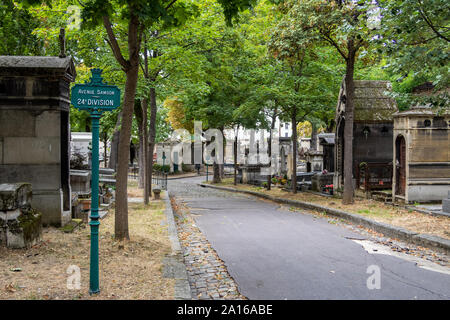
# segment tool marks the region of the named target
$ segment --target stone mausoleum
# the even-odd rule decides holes
[[[419,106],[394,114],[394,132],[393,141],[394,149],[393,158],[394,168],[392,192],[394,200],[408,202],[440,202],[447,198],[450,188],[450,109],[438,112],[428,107]]]
[[[70,124],[69,120],[70,100],[69,86],[76,76],[75,65],[70,57],[63,58],[47,56],[30,57],[20,56],[0,56],[0,183],[30,183],[32,187],[32,207],[42,213],[42,223],[60,226],[71,220],[71,197],[69,168],[70,164]]]
[[[391,169],[391,164],[393,152],[392,142],[393,132],[393,114],[398,110],[395,100],[385,93],[391,91],[391,85],[389,81],[355,80],[353,135],[353,175],[355,188],[360,183],[358,178],[360,165],[364,163],[380,165],[379,172],[373,172],[377,174],[375,182],[385,180],[385,186],[390,187],[391,178],[392,174]],[[334,168],[334,188],[343,187],[344,165],[344,150],[345,140],[344,136],[345,120],[345,111],[347,99],[347,94],[345,86],[345,81],[342,82],[336,110],[335,149],[334,155],[335,159]]]

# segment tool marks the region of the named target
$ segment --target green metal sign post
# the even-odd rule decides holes
[[[99,283],[99,247],[98,243],[99,235],[99,214],[98,210],[99,206],[99,135],[100,119],[103,112],[116,109],[120,104],[120,89],[104,82],[101,76],[102,69],[95,68],[91,70],[92,75],[89,83],[81,84],[77,84],[71,88],[71,102],[76,109],[89,111],[92,124],[92,163],[91,198],[91,211],[90,220],[91,236],[90,259],[90,283],[89,294],[96,294],[100,292]]]

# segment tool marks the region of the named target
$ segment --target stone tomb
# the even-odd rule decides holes
[[[446,198],[450,189],[450,110],[437,111],[425,106],[416,106],[407,111],[399,112],[394,115],[394,134],[392,142],[394,147],[393,160],[393,183],[392,188],[393,200],[409,203],[414,202],[434,202],[439,203]]]
[[[71,197],[69,168],[70,164],[70,141],[69,118],[70,103],[69,90],[70,82],[74,81],[76,74],[72,58],[43,57],[0,56],[0,183],[11,183],[26,182],[32,184],[33,191],[32,206],[42,213],[42,223],[62,226],[71,220]]]
[[[20,248],[29,247],[33,244],[40,238],[42,230],[41,221],[41,214],[31,207],[32,192],[31,185],[26,183],[18,183],[16,184],[0,184],[0,245],[12,248]]]
[[[391,90],[391,82],[385,81],[355,80],[353,139],[353,164],[352,162],[354,184],[356,187],[357,172],[358,168],[362,162],[369,163],[381,163],[388,165],[392,161],[393,149],[392,143],[393,131],[393,114],[398,110],[395,100],[386,94]],[[344,181],[344,149],[345,141],[344,136],[345,122],[346,94],[345,81],[342,81],[336,112],[336,116],[334,164],[334,188],[338,188],[343,187]],[[381,177],[390,180],[391,175]]]
[[[318,134],[319,146],[319,151],[320,149],[323,153],[323,169],[328,171],[329,172],[334,172],[334,159],[335,137],[335,133],[320,133],[322,134]]]

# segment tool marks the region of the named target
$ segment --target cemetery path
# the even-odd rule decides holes
[[[206,178],[203,177],[192,178],[168,181],[169,192],[178,201],[182,201],[189,209],[197,225],[225,264],[229,273],[238,285],[240,293],[250,299],[446,299],[450,299],[450,268],[442,267],[423,259],[398,257],[385,247],[371,242],[360,232],[317,216],[288,210],[277,204],[250,196],[197,186]],[[378,269],[380,277],[377,282]],[[379,254],[385,251],[390,254]]]

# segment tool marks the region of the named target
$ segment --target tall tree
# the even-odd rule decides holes
[[[278,100],[285,102],[279,106],[283,110],[284,120],[291,122],[292,130],[292,170],[291,185],[293,194],[297,192],[296,170],[297,166],[297,125],[299,121],[304,121],[325,110],[330,108],[329,98],[333,96],[330,92],[330,79],[332,79],[332,74],[329,70],[327,63],[327,49],[322,47],[314,42],[312,38],[305,38],[302,33],[297,28],[293,27],[293,21],[288,13],[280,22],[273,31],[272,36],[268,44],[269,49],[273,56],[279,61],[278,68],[281,68],[284,77],[284,81],[278,83],[287,89],[277,91],[284,93]]]
[[[83,26],[94,26],[102,23],[108,35],[107,42],[126,76],[124,98],[122,108],[122,119],[119,137],[118,164],[116,178],[117,182],[116,191],[115,237],[119,239],[129,239],[128,220],[127,182],[130,140],[133,110],[138,79],[139,65],[139,56],[142,38],[144,30],[148,28],[155,23],[162,20],[167,21],[181,20],[185,19],[192,4],[188,1],[174,0],[134,0],[122,1],[92,0],[84,3],[82,14]],[[224,8],[225,16],[229,22],[238,11],[249,6],[251,1],[234,0],[236,1],[220,1]],[[121,47],[116,36],[117,31],[126,33],[126,47]],[[120,25],[126,25],[125,30],[121,29]]]
[[[353,138],[354,81],[355,65],[360,49],[367,45],[372,35],[371,29],[367,22],[369,17],[373,14],[372,1],[335,0],[331,1],[319,0],[288,0],[282,2],[281,8],[286,14],[285,21],[296,34],[299,43],[319,42],[328,44],[335,49],[344,60],[346,65],[345,77],[346,97],[344,139],[344,186],[343,203],[353,203]]]
[[[252,57],[245,44],[242,35],[239,31],[240,25],[236,22],[232,28],[222,21],[215,19],[221,8],[211,0],[200,1],[201,14],[195,22],[188,24],[183,33],[184,37],[180,37],[179,41],[189,59],[189,63],[179,69],[186,71],[178,75],[176,86],[172,86],[173,91],[171,99],[166,100],[165,104],[171,107],[169,116],[174,127],[192,128],[193,120],[202,121],[204,129],[218,129],[223,131],[239,124],[241,119],[234,117],[234,110],[244,101],[247,94],[247,82],[245,77],[252,65]],[[213,182],[221,182],[221,172],[223,167],[219,162],[223,159],[218,159],[213,165],[214,174]],[[179,60],[180,64],[185,61]]]

